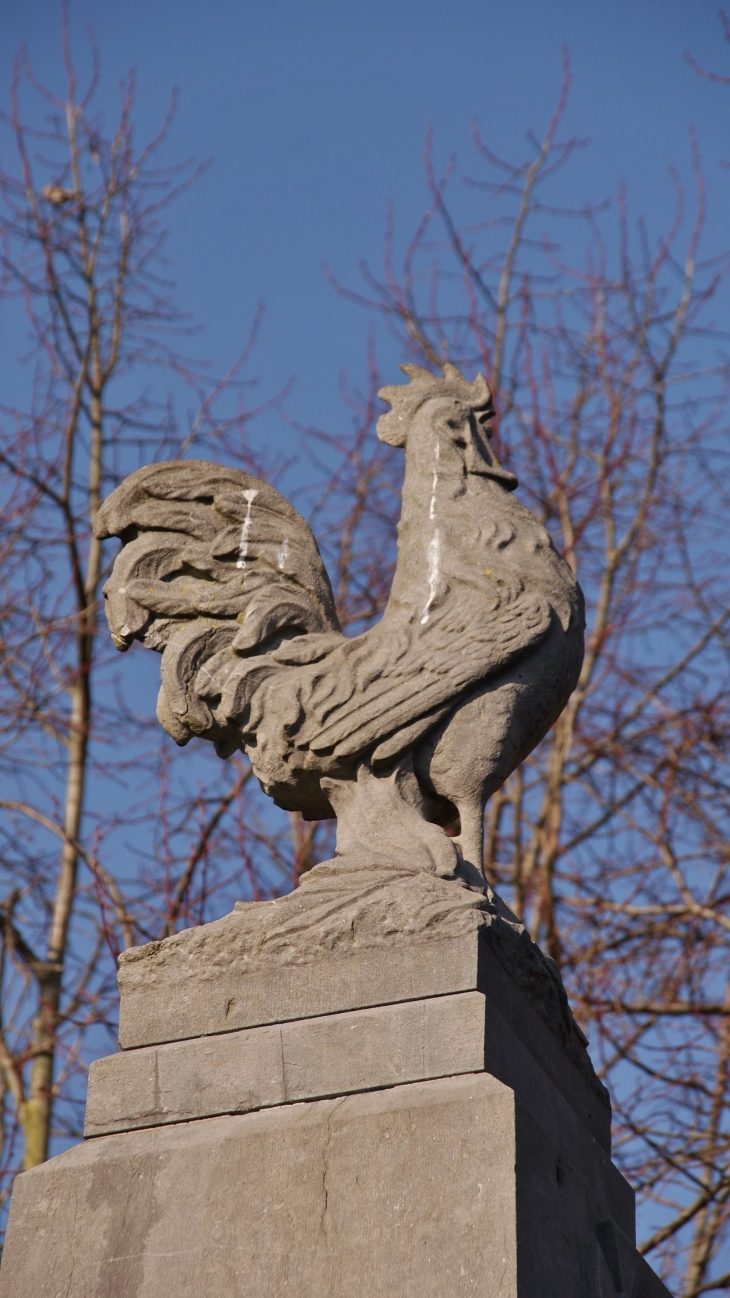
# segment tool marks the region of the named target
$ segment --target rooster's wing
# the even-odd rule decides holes
[[[374,761],[390,759],[414,743],[469,690],[508,667],[545,638],[554,615],[548,598],[524,588],[522,581],[514,576],[501,582],[492,599],[462,602],[440,612],[424,627],[416,614],[402,619],[397,610],[359,638],[336,645],[319,668],[312,668],[308,688],[301,691],[304,716],[294,740],[296,746],[342,758],[352,757],[375,746]],[[273,658],[285,662],[297,645],[297,640],[277,650]]]

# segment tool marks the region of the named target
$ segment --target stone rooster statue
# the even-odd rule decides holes
[[[512,494],[518,480],[499,465],[490,446],[493,399],[482,375],[470,384],[454,366],[445,363],[442,378],[411,364],[402,367],[411,382],[381,390],[391,409],[378,423],[378,438],[407,452],[397,562],[390,597],[381,621],[356,638],[341,633],[328,578],[310,527],[278,491],[243,472],[199,460],[155,464],[133,473],[107,498],[96,519],[97,536],[122,538],[122,547],[105,590],[109,626],[116,647],[125,651],[135,638],[162,654],[158,720],[180,745],[195,735],[212,740],[221,758],[244,749],[263,788],[278,805],[312,818],[338,818],[337,854],[347,864],[427,869],[446,877],[482,868],[484,803],[545,734],[561,712],[577,682],[583,656],[584,602],[573,572],[555,550],[545,529]]]

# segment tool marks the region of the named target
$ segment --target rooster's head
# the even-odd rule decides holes
[[[471,384],[454,365],[444,362],[442,378],[412,363],[400,367],[410,380],[407,385],[384,387],[378,395],[393,408],[379,419],[377,429],[378,438],[389,445],[412,449],[417,454],[421,446],[430,456],[430,444],[436,434],[440,450],[440,472],[472,473],[496,479],[505,489],[512,490],[518,485],[516,476],[500,466],[490,445],[494,408],[491,391],[484,377],[480,373]]]

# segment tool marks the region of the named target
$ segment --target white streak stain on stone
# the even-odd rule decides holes
[[[434,520],[435,516],[436,494],[438,477],[438,461],[440,457],[440,444],[437,440],[435,450],[435,458],[437,462],[433,475],[432,490],[429,512],[429,516],[430,520]]]
[[[283,571],[289,555],[289,541],[288,537],[285,537],[277,556],[278,566],[279,571]]]
[[[436,595],[438,583],[440,566],[440,531],[436,528],[428,548],[428,557],[429,571],[428,575],[429,589],[429,594],[421,620],[422,626],[428,622],[430,614],[430,610]]]
[[[242,495],[247,502],[247,512],[241,530],[238,558],[236,564],[237,569],[244,569],[246,565],[246,560],[248,549],[248,542],[251,523],[251,513],[253,501],[258,492],[255,488],[242,491]]]
[[[429,621],[430,609],[435,598],[438,584],[440,565],[440,534],[437,527],[434,532],[428,548],[428,555],[429,571],[428,575],[429,589],[429,595],[423,611],[421,622],[422,626]],[[440,443],[436,440],[435,451],[435,458],[436,462],[433,474],[432,491],[429,509],[429,520],[435,520],[436,497],[438,478],[438,462],[440,458]]]

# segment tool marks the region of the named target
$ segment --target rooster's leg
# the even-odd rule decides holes
[[[460,833],[453,841],[464,861],[476,868],[480,874],[483,873],[484,811],[481,799],[470,799],[463,802],[457,802],[460,819]]]
[[[415,870],[422,869],[446,877],[453,877],[457,863],[456,840],[451,840],[439,826],[426,820],[423,813],[423,795],[413,770],[411,754],[407,754],[394,764],[389,771],[376,773],[364,762],[359,765],[356,779],[322,777],[321,784],[337,816],[336,854],[341,861],[356,868],[376,864]]]

